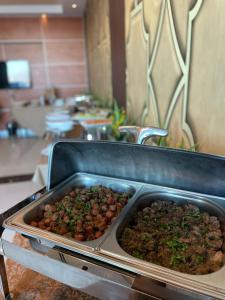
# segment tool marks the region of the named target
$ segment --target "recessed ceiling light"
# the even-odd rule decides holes
[[[72,8],[76,8],[77,6],[76,2],[75,4],[74,2],[72,5]]]

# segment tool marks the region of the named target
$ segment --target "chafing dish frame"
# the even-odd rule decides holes
[[[64,180],[76,173],[82,172],[90,174],[137,182],[144,185],[155,186],[160,190],[160,188],[175,189],[189,193],[202,194],[213,199],[219,198],[223,199],[225,195],[225,158],[216,156],[171,149],[152,147],[121,143],[73,141],[70,140],[58,142],[53,145],[49,161],[49,177],[46,191],[50,191]],[[160,298],[166,295],[166,299],[180,299],[181,294],[183,299],[211,299],[216,297],[221,299],[225,298],[217,288],[212,289],[202,284],[203,289],[199,289],[199,285],[192,279],[186,278],[183,282],[175,280],[183,278],[183,272],[176,276],[170,272],[170,278],[164,278],[159,270],[155,270],[154,275],[149,276],[149,273],[143,268],[140,274],[134,265],[130,265],[127,276],[130,278],[135,274],[135,279],[132,284],[125,288],[129,291],[126,299],[142,299],[142,297],[149,299],[156,297]],[[1,239],[2,253],[23,264],[42,273],[75,287],[77,287],[74,282],[68,282],[58,275],[53,272],[49,275],[46,269],[44,261],[48,259],[51,266],[58,260],[62,266],[65,274],[71,270],[71,266],[65,266],[68,255],[72,258],[80,252],[79,251],[67,253],[68,249],[60,248],[56,248],[55,245],[43,245],[50,256],[54,253],[53,258],[44,256],[38,257],[33,254],[42,255],[32,250],[27,250]],[[120,260],[99,252],[93,253],[89,257],[85,255],[84,260],[93,259],[94,265],[100,262],[110,272],[109,266],[119,272],[127,269],[127,264]],[[9,294],[7,289],[7,285],[4,281],[5,277],[4,264],[0,270],[4,288],[5,295]],[[15,207],[1,216],[2,221],[19,209]],[[22,207],[33,201],[37,196],[33,195],[29,199],[21,204]],[[118,282],[109,280],[112,286],[117,287]],[[26,263],[26,258],[30,257],[30,262],[28,266]],[[36,262],[32,263],[32,256],[37,258]],[[78,267],[73,266],[74,273]],[[17,257],[18,250],[21,254]],[[150,285],[150,290],[146,286]],[[210,186],[209,182],[213,182]]]

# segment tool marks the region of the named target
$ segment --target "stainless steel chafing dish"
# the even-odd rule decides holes
[[[218,216],[224,225],[225,219],[225,158],[202,154],[170,149],[123,143],[71,141],[60,141],[53,145],[49,162],[49,173],[47,191],[42,191],[33,195],[0,217],[4,227],[23,234],[29,239],[33,250],[27,250],[1,238],[2,254],[19,262],[27,267],[102,299],[225,299],[225,265],[219,271],[206,275],[189,275],[158,266],[135,258],[129,255],[119,246],[118,237],[137,207],[145,204],[157,197],[166,200],[172,200],[176,202],[191,202],[203,209]],[[29,226],[29,220],[40,213],[40,205],[53,201],[70,190],[71,186],[89,185],[101,184],[119,191],[127,191],[131,196],[128,203],[117,218],[101,238],[87,242],[80,242]],[[6,297],[8,292],[2,256],[1,257],[1,276]]]

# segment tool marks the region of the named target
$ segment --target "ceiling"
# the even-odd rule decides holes
[[[35,16],[46,13],[47,15],[68,16],[80,17],[84,15],[87,0],[0,0],[0,16],[2,17],[7,16],[5,17],[12,16]],[[71,7],[74,2],[78,6],[74,8]]]

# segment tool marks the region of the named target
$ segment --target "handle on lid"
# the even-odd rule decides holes
[[[125,133],[130,133],[134,135],[135,137],[135,142],[138,144],[144,144],[146,140],[154,136],[157,136],[164,137],[168,135],[168,130],[154,127],[148,127],[130,126],[120,126],[119,129],[120,132]]]

